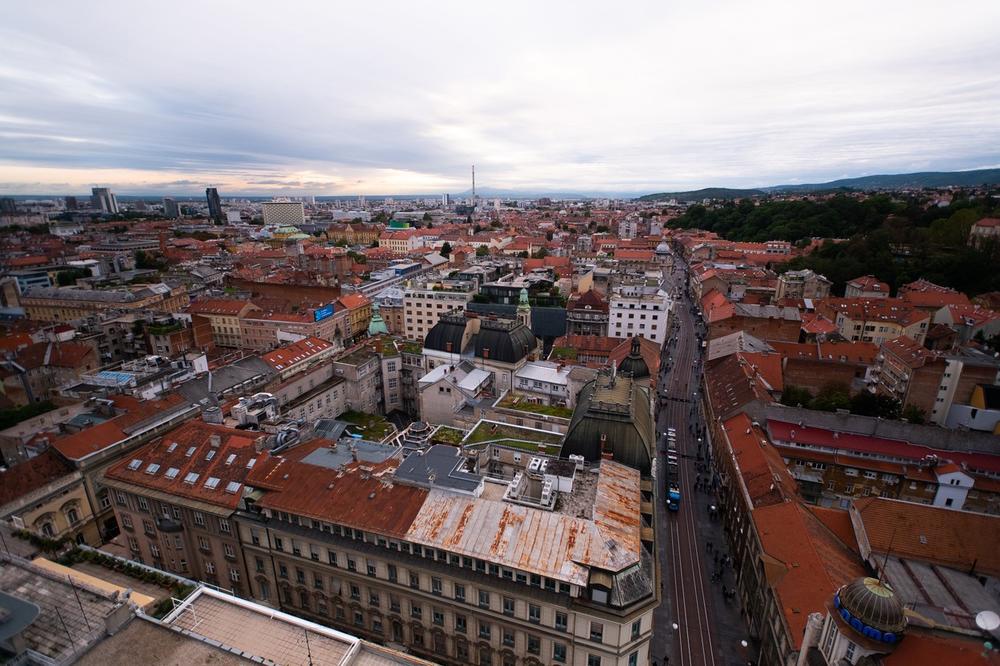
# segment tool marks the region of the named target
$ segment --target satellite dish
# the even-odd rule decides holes
[[[989,610],[985,610],[977,613],[975,620],[978,627],[984,631],[991,632],[1000,627],[1000,615],[993,611]]]

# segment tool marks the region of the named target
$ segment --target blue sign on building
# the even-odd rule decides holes
[[[318,322],[327,318],[334,314],[334,305],[331,303],[315,310],[314,313],[314,321]]]

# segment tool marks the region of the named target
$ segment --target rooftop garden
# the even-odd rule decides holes
[[[431,441],[436,444],[459,445],[465,436],[465,431],[446,426],[440,426],[431,437]]]
[[[534,451],[543,450],[539,447],[544,447],[544,451],[548,453],[557,453],[561,445],[563,435],[489,421],[480,421],[464,440],[464,444],[468,445],[489,442],[520,449]]]
[[[405,353],[416,354],[422,354],[423,348],[422,343],[415,341],[402,341],[399,345],[400,350]]]
[[[529,401],[525,396],[519,394],[507,393],[501,401],[495,405],[498,407],[517,410],[530,413],[561,418],[568,419],[572,418],[573,410],[562,406],[540,404]]]
[[[577,349],[570,347],[553,347],[550,356],[550,360],[575,360],[578,358]]]
[[[337,417],[342,421],[349,423],[348,432],[352,434],[360,434],[364,439],[377,442],[382,440],[394,431],[395,427],[381,415],[369,414],[352,410],[350,410]]]

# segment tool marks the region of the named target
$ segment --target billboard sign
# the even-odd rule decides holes
[[[333,315],[334,313],[334,305],[331,303],[320,308],[314,309],[314,321],[317,322],[321,321]]]

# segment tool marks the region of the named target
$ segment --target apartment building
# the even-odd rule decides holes
[[[244,340],[243,327],[241,319],[249,313],[261,310],[249,301],[238,299],[204,299],[193,302],[186,312],[193,317],[197,316],[208,320],[211,326],[213,340],[216,346],[238,348],[242,346]]]
[[[539,498],[531,489],[543,476],[526,468],[528,456],[512,479],[486,477],[453,446],[434,446],[401,459],[398,449],[362,443],[350,448],[318,439],[267,459],[250,478],[260,497],[239,514],[238,530],[253,581],[252,593],[262,602],[369,638],[406,646],[410,652],[449,665],[573,664],[580,666],[633,666],[649,662],[652,612],[658,601],[654,565],[640,534],[642,493],[638,471],[607,460],[594,467],[548,459],[547,470],[560,484]],[[577,517],[585,506],[590,518]],[[537,541],[537,535],[544,535],[544,548]],[[616,547],[607,546],[613,533]]]
[[[200,411],[184,398],[174,393],[155,400],[140,401],[130,396],[118,395],[109,400],[97,400],[101,407],[103,421],[52,440],[50,445],[81,474],[91,515],[101,537],[97,544],[116,536],[119,528],[112,505],[112,498],[104,477],[105,471],[129,452],[196,416]]]
[[[345,381],[346,407],[353,410],[371,414],[386,412],[383,394],[382,361],[380,354],[366,347],[361,347],[333,361],[334,372]]]
[[[422,341],[438,321],[440,315],[456,308],[464,308],[477,292],[476,282],[469,280],[454,281],[447,280],[438,282],[428,282],[420,285],[406,286],[403,296],[403,318],[405,329],[403,333],[407,338]]]
[[[164,434],[159,440],[132,452],[105,472],[105,482],[111,491],[115,515],[134,559],[189,578],[205,581],[243,596],[249,596],[250,588],[233,515],[244,493],[244,483],[257,462],[265,456],[254,443],[259,434],[195,420]]]
[[[845,298],[863,298],[867,299],[882,298],[888,298],[890,295],[890,289],[888,284],[879,280],[873,276],[867,275],[852,280],[847,283],[845,289]]]
[[[953,352],[929,351],[907,335],[882,343],[872,375],[871,391],[897,398],[905,406],[912,406],[922,411],[930,421],[944,426],[954,406],[970,404],[973,392],[978,385],[1000,385],[1000,360],[973,348],[961,348]]]
[[[372,314],[372,302],[368,297],[360,293],[355,293],[342,295],[338,302],[342,309],[348,310],[348,330],[347,339],[354,339],[367,333]]]
[[[96,545],[101,543],[100,535],[90,507],[83,481],[83,475],[52,448],[26,461],[0,472],[0,520],[7,522],[15,528],[26,529],[36,535],[51,539],[60,539],[66,537],[76,542]]]
[[[618,338],[629,338],[638,335],[662,345],[666,337],[669,315],[672,304],[670,296],[653,281],[643,281],[621,284],[613,288],[609,300],[608,336]]]
[[[829,297],[832,283],[829,279],[808,269],[797,271],[788,271],[782,274],[778,278],[775,297],[777,301],[784,298],[799,299],[820,299]]]
[[[47,322],[74,322],[108,311],[142,312],[149,311],[169,313],[180,311],[189,304],[190,300],[185,286],[170,287],[165,284],[159,283],[109,290],[101,290],[70,287],[32,287],[19,296],[19,302],[28,319]]]
[[[274,370],[280,380],[284,380],[327,358],[332,357],[337,350],[331,342],[314,337],[310,337],[289,344],[262,355],[260,359]]]
[[[870,342],[880,345],[885,342],[905,335],[911,338],[919,344],[923,344],[930,322],[930,316],[902,300],[889,298],[830,298],[817,303],[816,312],[835,324],[841,336],[848,340]]]
[[[566,335],[601,336],[608,336],[608,329],[610,308],[608,302],[592,288],[581,294],[572,296],[566,306]]]

